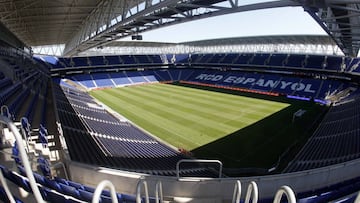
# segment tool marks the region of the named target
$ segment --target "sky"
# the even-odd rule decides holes
[[[211,39],[235,37],[255,36],[274,35],[299,35],[303,34],[318,35],[326,35],[326,33],[312,18],[309,14],[304,11],[302,7],[287,7],[283,8],[268,9],[231,14],[193,21],[171,26],[142,33],[143,37],[143,41],[160,42],[171,42],[175,43]],[[125,38],[122,40],[126,41],[131,40],[130,38]],[[256,2],[255,0],[247,2]]]

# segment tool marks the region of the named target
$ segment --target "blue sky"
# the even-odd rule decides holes
[[[203,19],[167,27],[143,33],[143,41],[162,42],[183,42],[210,39],[234,37],[251,36],[278,35],[298,35],[302,34],[319,35],[327,35],[318,24],[304,11],[302,7],[287,7],[285,8],[278,8],[253,11],[232,14]],[[255,2],[254,0],[246,2]],[[125,38],[124,40],[129,40],[129,38]]]

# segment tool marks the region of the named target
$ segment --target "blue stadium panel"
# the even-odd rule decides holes
[[[172,80],[170,76],[170,74],[168,70],[158,70],[160,71],[155,71],[155,77],[156,77],[158,81],[170,81]]]
[[[209,63],[210,59],[211,61],[214,55],[212,54],[203,54],[203,55],[200,60],[199,63]]]
[[[238,75],[238,77],[243,77],[243,79],[237,86],[244,88],[250,89],[251,87],[255,86],[256,82],[263,76],[261,74],[249,73],[245,73],[247,74],[242,75],[244,76]]]
[[[140,72],[134,71],[129,71],[131,72],[126,72],[126,74],[133,83],[141,83],[148,82]]]
[[[89,57],[90,61],[91,61],[91,65],[94,66],[102,66],[106,65],[104,61],[104,57],[102,56],[92,56],[94,57]]]
[[[180,81],[181,80],[188,80],[189,77],[193,74],[194,70],[188,69],[181,69]]]
[[[52,68],[57,69],[65,68],[65,67],[62,63],[61,64],[59,60],[57,61],[53,64],[52,63]]]
[[[108,61],[108,65],[117,65],[121,64],[119,58],[119,56],[105,56],[106,60]]]
[[[90,75],[86,74],[81,74],[83,75],[78,75],[72,76],[75,80],[76,81],[77,81],[83,85],[88,88],[92,88],[96,87],[93,80]]]
[[[175,56],[176,59],[178,55],[172,54],[166,54],[166,59],[170,64],[171,62],[173,57]],[[179,62],[177,59],[176,62]]]
[[[231,87],[235,86],[238,87],[242,87],[242,85],[241,83],[246,80],[244,76],[246,75],[246,73],[238,72],[231,72],[233,71],[225,72],[218,72],[212,71],[211,74],[216,75],[222,75],[223,78],[217,82],[214,83],[217,85]],[[207,72],[204,72],[201,74],[205,73]]]
[[[158,81],[154,75],[144,75],[144,77],[145,77],[147,81],[152,82],[158,82]]]
[[[41,58],[45,60],[47,62],[53,65],[58,64],[58,60],[59,61],[57,57],[53,56],[41,56]]]
[[[147,81],[152,82],[158,82],[157,77],[156,79],[155,74],[153,70],[145,70],[147,71],[143,71],[142,74],[146,79]]]
[[[92,74],[94,81],[98,87],[113,87],[114,85],[110,78],[109,79],[109,75],[106,73],[96,73]]]
[[[111,73],[110,75],[112,79],[115,83],[115,84],[120,86],[123,85],[127,85],[132,83],[127,76],[123,73]]]
[[[177,69],[171,69],[170,68],[169,73],[173,81],[177,81],[180,80],[181,74],[180,76],[181,72],[181,71]]]
[[[296,90],[297,84],[298,83],[299,83],[301,79],[299,78],[285,77],[281,77],[281,79],[279,83],[273,90],[273,92],[281,93],[289,95],[292,95],[295,90]]]
[[[262,66],[267,64],[266,63],[268,59],[270,56],[270,54],[255,54],[250,63],[250,64],[254,65],[258,65]]]
[[[191,54],[191,55],[190,59],[191,63],[199,63],[200,58],[201,60],[202,55],[200,54]]]
[[[222,59],[221,63],[228,64],[233,64],[235,59],[239,56],[239,54],[229,53],[230,54],[226,54],[226,56]]]
[[[183,63],[185,64],[189,62],[189,54],[176,54],[175,57],[176,62],[175,60],[175,62],[179,63]],[[171,62],[172,62],[172,59],[173,55],[168,56],[171,58],[169,59],[168,57],[168,61]]]
[[[54,83],[55,81],[62,86],[73,89],[76,89],[76,87],[75,87],[71,85],[70,85],[62,80],[62,79],[59,78],[55,80],[54,78]]]
[[[234,60],[234,64],[248,64],[250,60],[253,56],[253,54],[245,53],[244,54],[240,54],[238,58],[237,58],[235,62]]]
[[[287,63],[284,65],[288,67],[303,68],[303,64],[305,60],[305,55],[300,55],[293,54],[289,55],[287,59]]]
[[[136,64],[136,62],[134,56],[130,55],[121,55],[120,57],[122,60],[124,64]]]
[[[322,69],[323,69],[323,65],[325,60],[325,57],[324,56],[316,55],[308,55],[307,59],[306,60],[306,64],[305,68]]]
[[[326,65],[326,69],[329,70],[339,71],[341,70],[342,62],[343,61],[342,57],[332,56],[327,56]]]
[[[75,66],[89,66],[88,62],[88,58],[86,57],[74,57],[73,59],[72,57],[73,63],[74,61]]]
[[[268,62],[268,65],[271,66],[283,66],[285,61],[287,57],[287,54],[272,54]]]
[[[221,77],[223,76],[224,72],[220,72],[211,70],[195,70],[189,79],[189,81],[198,82],[208,84],[214,84],[212,85],[218,84],[222,85],[223,78],[220,78]],[[213,79],[218,75],[219,75],[218,77],[221,79]]]
[[[161,64],[163,64],[163,62],[160,56],[161,55],[151,55],[147,56],[149,57],[152,63]]]
[[[62,64],[63,62],[63,66],[64,65],[67,67],[72,67],[71,61],[70,58],[59,58],[59,62],[60,60]]]
[[[135,59],[136,58],[138,63],[143,64],[147,64],[151,63],[151,62],[148,57],[147,55],[134,55]]]
[[[340,81],[335,81],[323,80],[323,83],[321,89],[320,89],[317,97],[322,99],[326,97],[327,95],[332,93],[339,89],[342,85],[344,83],[338,82]]]
[[[227,55],[223,53],[218,53],[220,54],[214,54],[210,60],[209,59],[208,63],[213,63],[217,64],[221,62],[224,57]]]
[[[302,79],[299,84],[296,88],[297,88],[293,93],[293,95],[304,97],[313,98],[316,96],[319,90],[321,84],[321,80],[311,79]]]
[[[270,75],[263,74],[262,77],[259,78],[251,88],[251,89],[256,90],[268,92],[270,92],[280,83],[281,77],[280,75]]]
[[[360,58],[351,58],[353,59],[348,59],[346,63],[347,65],[346,71],[350,72],[355,71],[353,72],[357,72],[359,71],[358,68],[360,60]]]

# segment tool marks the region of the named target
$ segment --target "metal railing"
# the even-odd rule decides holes
[[[108,180],[104,180],[100,182],[96,188],[93,196],[92,203],[99,203],[100,201],[100,197],[102,192],[105,187],[108,187],[110,190],[111,197],[112,201],[112,203],[118,203],[118,201],[115,188],[113,184]]]
[[[25,152],[25,147],[23,143],[22,137],[20,134],[18,129],[10,119],[4,116],[0,115],[0,122],[4,124],[6,124],[13,134],[17,142],[18,147],[20,155],[25,171],[27,177],[29,181],[30,186],[32,190],[36,200],[39,203],[43,203],[44,201],[38,188],[32,171],[31,168],[26,151]]]
[[[146,180],[145,180],[142,178],[141,178],[137,185],[136,190],[136,203],[140,203],[142,202],[141,193],[141,188],[143,185],[145,192],[145,203],[149,203],[149,199],[148,186]]]
[[[288,186],[283,186],[276,192],[273,203],[280,203],[282,198],[283,194],[285,194],[289,203],[296,203],[296,198],[294,193],[292,189]]]
[[[214,163],[219,165],[219,174],[218,178],[221,178],[222,176],[222,171],[223,165],[221,161],[217,160],[210,160],[194,159],[183,159],[179,161],[178,161],[176,165],[176,173],[178,180],[180,177],[180,167],[181,163]]]

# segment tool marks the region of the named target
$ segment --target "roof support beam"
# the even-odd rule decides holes
[[[88,49],[106,44],[114,40],[126,37],[130,35],[135,34],[162,27],[190,21],[204,18],[239,12],[271,8],[291,6],[302,6],[297,2],[290,0],[275,1],[245,5],[240,5],[241,1],[235,0],[219,0],[210,2],[202,0],[195,0],[190,2],[181,0],[149,0],[143,1],[139,0],[136,4],[129,4],[137,1],[126,0],[122,1],[114,0],[104,0],[100,6],[88,17],[85,24],[81,29],[65,46],[64,55],[71,56]]]
[[[333,39],[338,45],[344,53],[346,55],[357,56],[359,52],[360,34],[360,16],[359,1],[353,0],[325,0],[319,1],[299,0],[295,0],[302,4],[305,9],[315,20]]]

